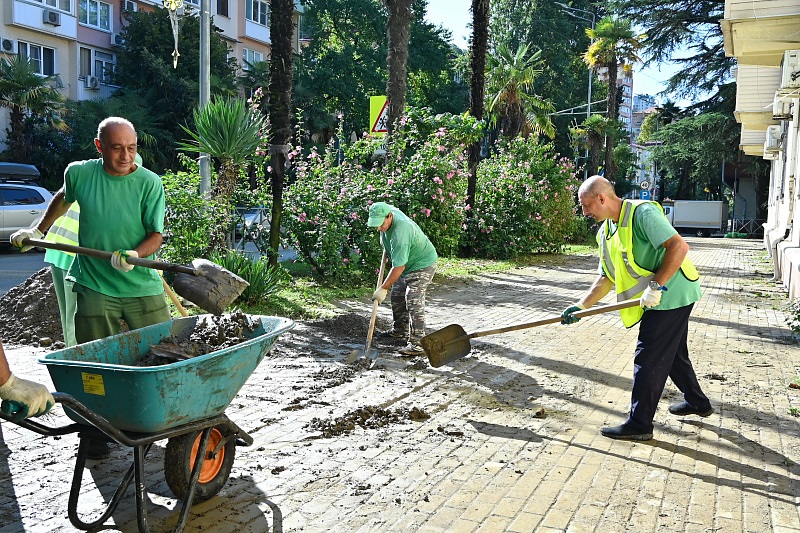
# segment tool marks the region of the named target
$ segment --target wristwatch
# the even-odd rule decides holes
[[[652,290],[657,290],[664,291],[668,290],[666,286],[663,286],[659,285],[656,281],[652,280],[649,283],[649,288]]]

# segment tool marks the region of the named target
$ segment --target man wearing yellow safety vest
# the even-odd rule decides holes
[[[678,416],[694,415],[709,417],[714,410],[699,384],[689,356],[687,344],[688,322],[694,303],[700,299],[699,275],[687,255],[689,246],[669,223],[660,205],[654,202],[621,199],[616,195],[612,184],[602,176],[592,176],[581,185],[577,194],[584,214],[602,223],[597,234],[600,256],[599,274],[587,293],[574,305],[562,312],[562,323],[571,324],[580,320],[572,313],[593,306],[614,287],[618,301],[641,297],[641,306],[620,310],[621,318],[627,328],[640,324],[634,362],[634,373],[630,412],[623,425],[601,428],[601,434],[612,439],[648,440],[653,438],[653,419],[668,376],[683,394],[685,401],[670,405],[669,412]]]

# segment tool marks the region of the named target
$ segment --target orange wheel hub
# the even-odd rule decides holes
[[[216,456],[212,456],[214,450],[223,439],[222,433],[216,428],[212,428],[209,437],[208,445],[205,452],[205,457],[199,478],[199,483],[207,483],[215,478],[220,471],[223,465],[225,456],[225,447],[221,446]],[[202,431],[196,439],[193,445],[192,452],[192,462],[190,470],[194,468],[202,435]]]

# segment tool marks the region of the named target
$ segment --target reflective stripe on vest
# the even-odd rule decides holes
[[[77,203],[73,203],[65,215],[56,220],[50,228],[45,236],[44,240],[50,242],[62,243],[77,246],[79,243],[78,236],[80,207]],[[64,251],[63,253],[70,255],[76,255],[73,253]]]

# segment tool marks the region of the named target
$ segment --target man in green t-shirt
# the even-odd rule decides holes
[[[434,276],[438,255],[432,243],[415,222],[408,217],[400,209],[383,202],[376,202],[370,206],[367,226],[379,229],[381,243],[392,263],[392,267],[383,283],[373,294],[372,299],[381,303],[385,299],[390,287],[393,318],[393,329],[379,335],[390,338],[407,339],[409,343],[399,352],[405,355],[423,355],[424,351],[420,344],[420,340],[425,334],[425,297],[427,288]]]
[[[622,199],[617,196],[611,183],[601,176],[591,176],[580,186],[578,196],[583,213],[601,223],[597,236],[601,258],[596,279],[580,300],[562,313],[562,324],[572,324],[580,319],[572,314],[592,306],[614,288],[618,299],[640,298],[640,306],[619,311],[626,328],[639,323],[639,333],[635,352],[631,406],[626,420],[622,425],[602,428],[601,434],[612,439],[635,440],[653,439],[653,420],[668,377],[683,394],[684,400],[669,406],[669,413],[678,416],[696,415],[703,418],[715,412],[699,383],[691,362],[687,343],[689,320],[693,306],[701,297],[698,272],[687,256],[690,247],[669,223],[657,203]]]
[[[152,258],[162,243],[165,212],[165,194],[159,176],[136,163],[138,143],[136,130],[128,120],[118,117],[108,117],[101,122],[94,142],[101,158],[71,163],[66,169],[64,186],[56,193],[41,220],[32,228],[16,232],[10,239],[19,248],[26,237],[38,238],[76,202],[81,206],[78,239],[81,246],[113,252],[111,261],[79,255],[70,264],[66,280],[74,282],[73,291],[78,295],[75,316],[75,336],[78,344],[117,334],[120,329],[119,320],[123,318],[132,330],[166,321],[170,318],[162,283],[156,270],[130,265],[125,259],[130,256]]]

